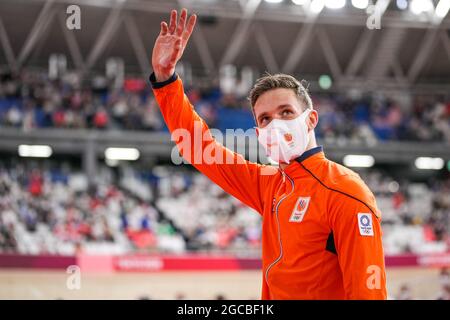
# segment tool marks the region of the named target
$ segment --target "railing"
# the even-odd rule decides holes
[[[91,272],[148,272],[171,271],[228,271],[251,270],[260,270],[261,266],[261,261],[259,256],[241,258],[231,255],[207,255],[193,254],[171,255],[156,254],[124,255],[119,256],[107,255],[90,255],[80,254],[75,256],[0,254],[0,269],[5,268],[9,269],[14,268],[39,269],[65,269],[70,266],[77,265],[84,271]],[[450,252],[445,253],[421,255],[409,254],[390,256],[385,256],[385,262],[387,267],[424,267],[433,268],[450,266]]]
[[[26,131],[14,128],[0,128],[0,151],[17,154],[17,149],[20,144],[43,144],[51,146],[54,154],[82,155],[88,152],[93,152],[95,156],[102,158],[107,147],[133,147],[139,149],[142,156],[157,156],[169,160],[174,146],[168,133],[160,132],[125,131],[105,130],[59,129],[41,129]],[[368,143],[339,139],[335,141],[318,141],[323,145],[328,158],[339,161],[347,154],[369,154],[375,157],[377,162],[398,164],[411,162],[420,156],[441,157],[445,159],[450,159],[450,144],[438,142],[402,142],[396,141]],[[255,136],[249,136],[250,143],[245,146],[245,141],[237,141],[235,151],[243,153],[246,149],[258,146]],[[260,151],[261,161],[267,160]]]

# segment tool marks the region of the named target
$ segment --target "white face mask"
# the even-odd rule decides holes
[[[310,114],[310,110],[307,110],[296,118],[291,120],[285,120],[273,119],[265,128],[257,128],[258,132],[258,141],[266,149],[266,155],[276,162],[281,163],[279,162],[287,163],[303,154],[305,151],[309,142],[308,128],[306,122],[306,120]]]

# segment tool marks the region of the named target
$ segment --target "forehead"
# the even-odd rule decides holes
[[[300,110],[302,110],[301,104],[296,94],[292,89],[282,88],[276,88],[268,91],[259,96],[254,106],[254,111],[256,116],[261,113],[266,112],[270,113],[276,110],[278,106],[283,105],[291,105],[296,107]]]

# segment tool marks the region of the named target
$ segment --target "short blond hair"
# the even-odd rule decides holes
[[[291,89],[296,95],[299,100],[304,106],[305,110],[308,109],[313,109],[313,104],[307,89],[306,83],[305,81],[305,85],[294,77],[290,75],[280,73],[272,75],[267,72],[263,77],[259,78],[255,83],[249,94],[248,99],[251,104],[252,111],[254,114],[254,107],[258,98],[264,93],[271,90],[281,88]]]

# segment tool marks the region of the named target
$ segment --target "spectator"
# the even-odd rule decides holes
[[[94,126],[99,129],[104,129],[107,127],[108,123],[108,115],[106,111],[103,107],[101,107],[95,112],[93,123],[94,121]]]

